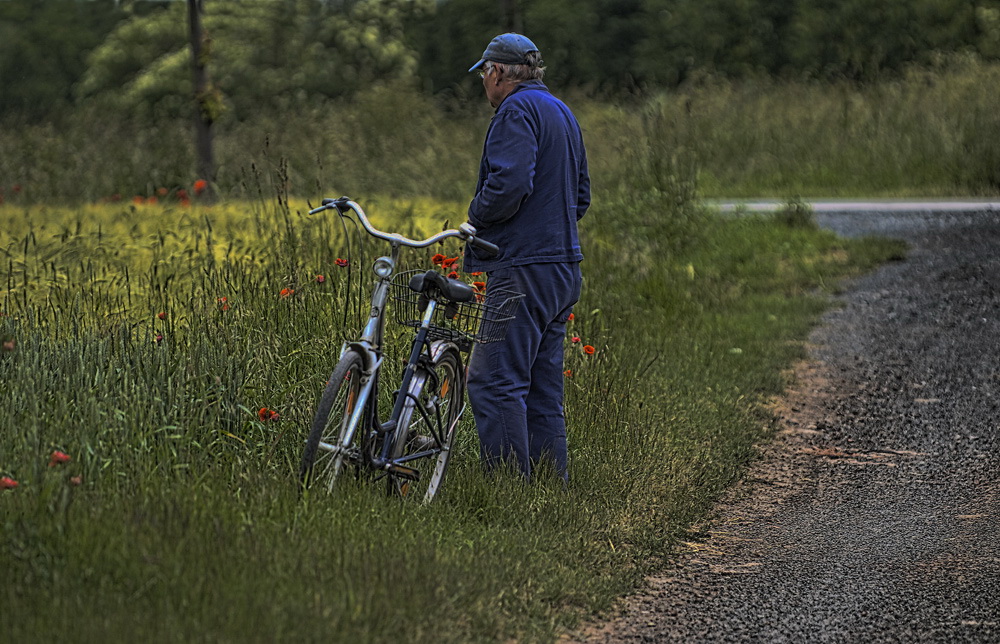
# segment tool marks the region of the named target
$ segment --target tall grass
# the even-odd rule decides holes
[[[632,108],[582,104],[596,200],[583,224],[585,287],[567,342],[567,404],[572,478],[568,487],[544,476],[527,486],[516,476],[482,474],[473,426],[466,424],[440,500],[425,508],[364,489],[299,497],[294,474],[313,406],[345,339],[360,326],[371,260],[382,251],[330,217],[309,217],[300,198],[352,194],[384,229],[426,233],[462,219],[488,111],[446,113],[429,102],[390,92],[267,121],[229,124],[220,137],[220,186],[229,198],[216,206],[184,205],[175,191],[190,184],[182,124],[164,123],[148,129],[126,123],[96,142],[81,132],[105,116],[82,112],[61,125],[0,137],[2,177],[20,176],[24,189],[0,208],[0,474],[21,484],[0,492],[0,631],[5,639],[251,640],[436,641],[549,640],[584,614],[605,609],[669,554],[672,544],[744,467],[771,428],[760,402],[785,386],[784,372],[826,301],[825,290],[901,250],[873,240],[845,241],[809,226],[788,226],[771,219],[718,220],[694,202],[707,148],[675,125],[668,101]],[[129,203],[132,192],[149,196],[162,186],[169,192],[157,205]],[[75,204],[116,194],[125,199],[86,207]],[[417,252],[406,261],[425,267],[431,254]],[[56,449],[73,460],[48,466]],[[278,420],[261,420],[261,407],[280,413]]]
[[[695,79],[685,87],[635,103],[613,105],[575,96],[570,101],[584,126],[596,187],[603,191],[635,188],[635,173],[685,176],[694,168],[698,195],[708,197],[995,195],[1000,191],[1000,160],[993,142],[1000,133],[995,97],[1000,91],[1000,66],[952,56],[933,68],[916,68],[901,79],[867,85],[766,80],[733,82],[710,78]],[[491,110],[479,96],[461,105],[434,101],[403,86],[377,88],[352,100],[303,106],[276,114],[263,113],[245,121],[221,121],[216,127],[217,185],[225,196],[246,198],[256,172],[269,176],[285,160],[285,190],[302,198],[324,192],[465,200],[475,181],[482,138]],[[8,122],[0,131],[0,186],[8,203],[67,202],[154,194],[158,187],[189,187],[194,179],[189,124],[173,120],[137,121],[89,104],[51,124],[31,126]],[[628,161],[642,155],[650,162],[638,167]]]
[[[281,198],[204,207],[108,205],[83,208],[0,208],[2,257],[7,277],[2,297],[0,372],[0,475],[19,480],[19,488],[0,491],[1,631],[7,639],[275,640],[383,641],[402,636],[418,641],[545,640],[630,589],[738,473],[770,426],[758,403],[784,386],[782,371],[801,352],[797,344],[825,303],[815,290],[871,265],[888,249],[760,219],[719,222],[673,191],[685,179],[662,175],[641,188],[642,208],[631,197],[598,202],[585,222],[586,288],[571,330],[597,353],[566,345],[572,480],[566,489],[553,479],[525,485],[515,476],[485,476],[479,469],[474,428],[467,424],[440,503],[421,508],[366,489],[298,497],[294,473],[312,408],[345,337],[365,312],[356,295],[370,279],[366,267],[378,251],[329,219],[307,217],[301,204]],[[383,200],[370,210],[384,228],[427,231],[463,207],[456,203]],[[53,449],[70,454],[70,463],[48,467]],[[280,412],[277,422],[258,419],[260,406]],[[686,244],[669,238],[687,229]],[[345,269],[331,263],[339,257],[351,260]]]
[[[1000,121],[994,97],[1000,90],[1000,67],[962,58],[943,59],[937,69],[914,68],[903,79],[860,86],[846,82],[834,84],[764,80],[731,82],[709,78],[661,98],[661,113],[682,147],[695,150],[700,170],[699,185],[703,197],[876,196],[997,195],[1000,191],[1000,165],[995,146],[987,144],[1000,134]]]

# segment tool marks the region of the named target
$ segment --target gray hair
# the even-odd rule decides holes
[[[499,69],[507,80],[518,82],[530,80],[542,80],[544,75],[545,68],[539,52],[536,51],[526,54],[526,64],[509,64],[487,61],[486,65]]]

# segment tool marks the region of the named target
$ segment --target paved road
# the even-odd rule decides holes
[[[776,409],[783,427],[775,443],[765,448],[764,458],[718,508],[713,519],[695,530],[674,567],[649,581],[649,590],[631,599],[617,620],[590,626],[570,639],[598,642],[1000,642],[1000,310],[1000,209],[976,204],[977,212],[960,209],[817,210],[820,223],[845,235],[880,234],[906,239],[912,246],[908,258],[858,280],[811,337],[811,361],[798,369],[799,383]]]
[[[882,200],[816,200],[807,202],[815,212],[827,214],[888,212],[903,213],[964,213],[976,211],[1000,211],[1000,201],[985,199],[966,199]],[[729,212],[741,209],[751,212],[767,212],[779,209],[787,202],[772,200],[748,200],[746,201],[724,201],[708,202],[724,212]]]

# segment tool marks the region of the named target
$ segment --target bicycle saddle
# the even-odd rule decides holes
[[[475,292],[472,286],[461,281],[448,278],[433,269],[426,272],[414,275],[409,282],[409,288],[417,293],[426,294],[430,291],[435,289],[447,300],[455,302],[468,302],[474,300]]]

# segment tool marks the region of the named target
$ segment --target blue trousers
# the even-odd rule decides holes
[[[487,299],[495,289],[503,288],[525,294],[503,341],[475,346],[469,365],[468,390],[480,440],[483,462],[488,470],[505,461],[511,462],[529,479],[534,465],[545,459],[550,460],[559,476],[568,479],[566,426],[563,405],[564,381],[564,340],[567,320],[580,295],[582,280],[579,263],[542,263],[491,271],[488,276]]]

